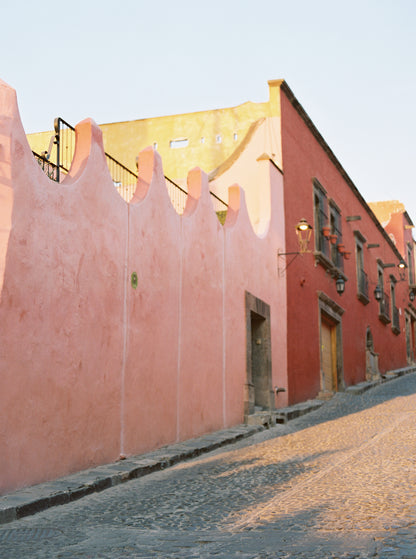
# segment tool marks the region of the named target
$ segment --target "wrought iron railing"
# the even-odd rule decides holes
[[[220,218],[219,214],[226,214],[228,208],[228,204],[227,204],[213,192],[211,190],[210,193],[215,212],[216,212],[219,218]]]
[[[170,179],[165,176],[166,185],[172,204],[177,212],[177,213],[182,214],[184,210],[186,203],[187,196],[188,194],[186,190],[185,190]]]
[[[43,172],[53,181],[57,181],[58,171],[58,167],[44,156],[32,151],[32,153],[40,166]]]
[[[379,312],[379,318],[387,322],[390,322],[390,307],[389,296],[385,293],[383,291],[382,297],[380,301]]]
[[[367,273],[362,269],[358,269],[358,289],[359,295],[361,295],[367,298],[367,300],[369,296],[368,277]]]
[[[60,117],[56,117],[54,123],[55,134],[54,143],[56,146],[56,164],[58,168],[58,183],[62,179],[61,174],[62,170],[64,174],[68,173],[73,159],[75,148],[75,128],[69,124]],[[49,155],[51,155],[51,150],[49,150]]]
[[[33,153],[44,171],[53,181],[60,182],[69,171],[75,151],[75,128],[60,117],[57,117],[54,122],[54,129],[55,133],[50,142],[48,150],[42,155]],[[131,200],[135,192],[138,175],[129,169],[105,151],[107,164],[114,184],[120,195],[127,201]],[[181,187],[169,178],[165,176],[166,186],[173,205],[175,209],[179,214],[183,213],[185,207],[187,195],[187,191]],[[228,205],[215,194],[210,192],[214,208],[220,221],[224,223]],[[56,146],[56,150],[53,150],[53,146]]]
[[[115,186],[119,193],[126,201],[130,201],[135,191],[138,177],[136,173],[133,172],[115,159],[112,156],[105,152],[106,160],[114,186]]]

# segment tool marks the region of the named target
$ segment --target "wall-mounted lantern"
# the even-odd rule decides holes
[[[406,279],[406,275],[405,271],[408,266],[407,266],[406,262],[402,259],[401,259],[398,264],[400,279],[401,281],[405,281]]]
[[[341,295],[344,293],[345,289],[345,280],[340,276],[339,276],[336,281],[336,289],[338,294]]]
[[[409,298],[411,302],[413,302],[415,298],[415,293],[413,289],[412,288],[409,292]]]
[[[306,219],[302,218],[296,226],[296,233],[298,238],[299,246],[299,253],[302,254],[308,251],[308,246],[311,236],[312,228],[306,220]]]
[[[378,283],[374,291],[374,294],[376,301],[380,302],[383,296],[383,291],[379,284]]]
[[[302,255],[307,252],[311,252],[308,250],[308,246],[311,236],[312,228],[306,220],[307,219],[302,218],[295,227],[295,231],[298,239],[299,249],[298,251],[290,252],[281,252],[278,249],[278,273],[280,277],[285,270],[286,270],[299,254]],[[279,258],[284,256],[288,256],[293,254],[293,257],[287,265],[282,269],[280,269],[280,265]]]

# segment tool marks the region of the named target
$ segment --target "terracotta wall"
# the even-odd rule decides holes
[[[313,199],[313,178],[317,179],[327,192],[327,200],[332,199],[341,210],[343,239],[346,249],[351,252],[350,260],[344,260],[344,271],[347,279],[344,295],[337,295],[334,277],[314,259],[314,236],[311,241],[312,252],[296,259],[288,270],[288,362],[290,402],[296,402],[315,397],[321,389],[321,371],[318,293],[323,292],[346,312],[342,315],[343,367],[346,386],[365,380],[366,346],[366,331],[369,326],[373,334],[375,351],[379,353],[380,372],[406,365],[406,344],[404,330],[404,310],[408,304],[408,283],[404,281],[396,284],[396,304],[400,311],[400,335],[394,334],[390,324],[384,324],[379,320],[378,305],[373,294],[377,281],[377,259],[397,265],[400,257],[374,222],[365,203],[349,184],[329,148],[316,137],[313,124],[308,125],[286,94],[281,95],[282,110],[282,134],[283,166],[285,181],[285,214],[287,251],[296,250],[296,239],[291,230],[301,215],[314,225]],[[369,278],[369,303],[365,305],[357,297],[357,284],[355,242],[354,230],[360,231],[367,241],[364,247],[364,268]],[[385,287],[387,293],[389,287],[388,278],[391,273],[399,280],[398,268],[385,268]],[[347,216],[361,216],[359,221],[347,221]],[[379,244],[374,248],[367,248],[367,244]]]
[[[117,194],[106,166],[100,129],[89,119],[78,125],[75,159],[69,174],[61,185],[48,180],[32,157],[19,117],[14,90],[0,82],[0,262],[1,279],[0,326],[0,492],[4,492],[118,458],[120,454],[132,454],[243,422],[246,375],[245,291],[270,305],[272,329],[272,385],[286,386],[286,307],[285,282],[277,277],[276,246],[283,246],[284,222],[273,218],[261,239],[254,234],[248,215],[243,192],[237,185],[231,188],[226,226],[220,224],[211,205],[207,176],[196,168],[188,177],[190,193],[183,217],[174,211],[166,190],[160,156],[150,148],[140,154],[140,175],[135,196],[129,205]],[[283,198],[282,175],[268,160],[260,163],[262,177],[270,183],[272,216],[282,216]],[[137,273],[137,288],[132,287],[132,273]]]

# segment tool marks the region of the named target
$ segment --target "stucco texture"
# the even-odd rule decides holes
[[[287,385],[285,362],[286,284],[277,277],[275,248],[284,244],[284,223],[272,218],[260,238],[254,233],[240,187],[231,187],[230,206],[224,227],[218,222],[209,194],[207,174],[195,168],[188,176],[189,196],[183,217],[176,213],[167,194],[161,158],[151,147],[141,152],[137,190],[129,204],[116,191],[106,165],[100,129],[89,119],[76,126],[76,150],[71,170],[59,185],[44,175],[32,155],[18,114],[15,91],[2,82],[0,86],[0,264],[1,278],[0,327],[0,492],[5,492],[104,462],[243,422],[246,373],[245,291],[249,291],[271,306],[273,363],[272,384]],[[282,175],[270,161],[260,161],[258,171],[267,182],[272,208],[268,215],[282,216]],[[137,276],[137,286],[131,283],[134,272]]]

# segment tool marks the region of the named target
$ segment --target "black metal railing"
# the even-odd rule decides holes
[[[369,289],[368,276],[366,272],[362,269],[358,269],[358,290],[359,294],[367,298],[368,300],[369,294]]]
[[[52,162],[47,159],[45,155],[40,155],[32,150],[32,153],[44,173],[52,180],[57,182],[58,172],[58,167]]]
[[[130,170],[107,153],[105,151],[106,160],[114,186],[115,186],[119,193],[126,201],[130,201],[133,196],[136,187],[138,175]]]
[[[69,171],[73,159],[75,148],[75,128],[59,116],[54,120],[54,135],[51,139],[48,150],[42,155],[34,154],[42,168],[49,177],[56,182],[60,182]],[[136,187],[138,175],[132,171],[105,151],[106,160],[114,185],[120,194],[126,201],[130,201],[134,194]],[[187,191],[181,187],[169,178],[165,176],[166,186],[173,205],[175,209],[179,214],[183,213],[185,207],[187,195]],[[224,222],[228,205],[215,194],[210,192],[212,199],[214,210],[222,223]],[[52,148],[56,146],[55,150]]]
[[[379,307],[379,318],[387,322],[390,322],[390,307],[389,296],[385,293],[383,292]]]
[[[56,145],[56,164],[58,168],[58,182],[60,182],[63,177],[61,177],[61,171],[66,175],[69,171],[73,159],[75,148],[75,128],[60,117],[56,117],[54,123],[54,130],[55,132],[54,145]]]
[[[219,214],[226,214],[228,208],[228,204],[227,204],[213,192],[211,190],[210,193],[212,201],[214,208],[214,210],[217,214],[219,217]]]
[[[184,210],[186,203],[188,192],[181,187],[173,181],[166,176],[165,177],[166,185],[172,204],[177,212],[177,213],[182,214]]]
[[[177,213],[182,214],[185,208],[188,192],[165,175],[166,186],[172,203]],[[214,209],[220,222],[224,224],[228,207],[226,203],[214,193],[210,190],[211,199]]]

